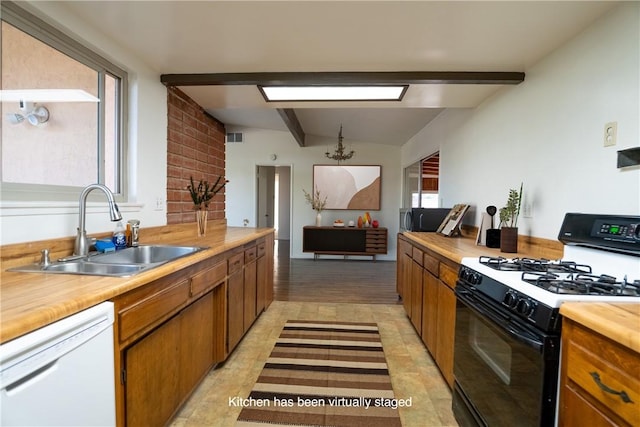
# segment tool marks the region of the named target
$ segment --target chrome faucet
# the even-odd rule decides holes
[[[85,229],[86,209],[86,204],[88,195],[93,189],[98,189],[105,193],[108,200],[110,217],[111,221],[115,222],[122,219],[119,209],[114,199],[113,193],[105,186],[100,184],[91,184],[83,189],[79,199],[79,224],[75,241],[74,252],[74,256],[87,256],[92,242],[87,238]]]

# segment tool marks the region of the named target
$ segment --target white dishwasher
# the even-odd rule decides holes
[[[112,302],[105,302],[13,340],[0,346],[0,393],[0,426],[115,426],[115,398],[113,340],[114,309]]]

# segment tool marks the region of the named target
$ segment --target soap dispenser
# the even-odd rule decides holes
[[[126,239],[125,230],[121,220],[120,222],[119,220],[113,233],[113,242],[116,250],[118,250],[126,248]]]

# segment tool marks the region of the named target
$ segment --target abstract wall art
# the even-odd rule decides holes
[[[338,165],[313,165],[313,188],[319,190],[322,197],[328,197],[325,209],[342,210],[381,210],[381,165],[358,165],[350,166]]]

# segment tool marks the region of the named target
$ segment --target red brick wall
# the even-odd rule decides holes
[[[221,175],[225,175],[225,128],[223,124],[205,113],[203,109],[179,89],[167,87],[168,119],[167,170],[167,224],[173,224],[195,222],[194,206],[187,189],[191,175],[196,183],[201,179],[213,182]],[[209,206],[209,220],[225,219],[225,188],[213,198]]]

